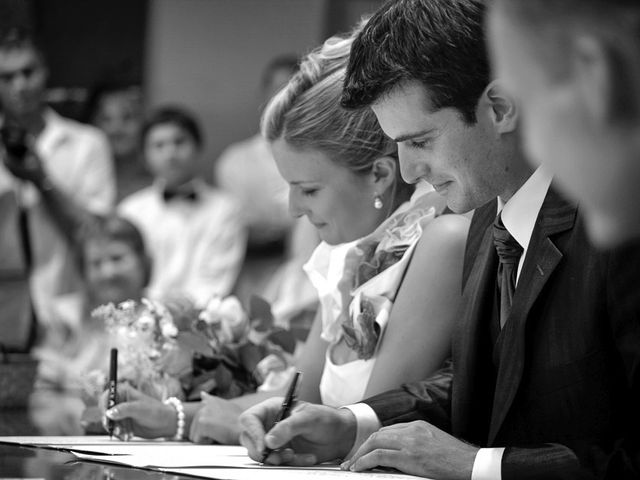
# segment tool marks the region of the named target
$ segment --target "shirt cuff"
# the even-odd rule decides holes
[[[369,405],[363,403],[359,403],[342,407],[350,410],[355,416],[357,424],[357,429],[356,438],[352,447],[345,459],[350,459],[369,436],[381,428],[381,424],[375,412]]]
[[[471,480],[501,480],[501,464],[504,448],[482,448],[477,451],[473,466]]]

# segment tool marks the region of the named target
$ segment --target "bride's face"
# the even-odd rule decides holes
[[[330,244],[337,244],[352,241],[371,233],[383,220],[384,214],[373,207],[374,199],[377,193],[374,188],[373,174],[357,175],[347,168],[337,164],[321,151],[315,150],[300,150],[292,147],[283,140],[279,139],[272,143],[272,150],[280,173],[289,185],[289,212],[295,217],[306,216],[317,230],[321,239]]]

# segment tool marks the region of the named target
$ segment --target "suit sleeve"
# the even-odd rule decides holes
[[[582,479],[640,479],[640,276],[640,242],[615,249],[606,256],[606,297],[609,313],[610,331],[618,357],[616,363],[622,371],[612,372],[612,377],[620,376],[627,390],[620,400],[620,407],[625,414],[625,424],[614,440],[609,442],[595,442],[586,449],[588,453],[579,455],[566,446],[555,444],[542,445],[537,448],[506,448],[502,463],[502,480],[535,478]]]
[[[451,382],[453,373],[451,361],[447,361],[444,366],[427,380],[405,384],[400,388],[380,394],[363,401],[372,408],[383,426],[392,424],[422,420],[426,421],[445,431],[450,431]]]

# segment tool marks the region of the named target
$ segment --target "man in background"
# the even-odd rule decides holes
[[[48,72],[42,52],[29,32],[17,27],[0,33],[0,97],[2,136],[0,172],[0,205],[3,239],[0,245],[0,268],[2,272],[0,294],[0,329],[3,348],[9,351],[28,351],[35,341],[36,324],[47,324],[52,299],[57,295],[80,289],[75,252],[76,241],[83,225],[97,213],[105,213],[113,207],[115,192],[112,161],[106,138],[96,129],[62,117],[46,106],[44,97]]]
[[[279,173],[268,145],[258,132],[251,137],[228,146],[223,152],[214,165],[214,177],[217,184],[223,189],[231,193],[240,201],[243,220],[249,232],[248,254],[273,251],[282,255],[284,248],[284,242],[288,236],[294,221],[288,211],[288,186]],[[287,83],[293,74],[297,71],[298,57],[286,55],[273,58],[265,68],[261,83],[261,93],[263,105]]]

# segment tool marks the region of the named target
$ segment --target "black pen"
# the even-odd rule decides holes
[[[110,368],[109,372],[108,395],[108,409],[110,409],[116,405],[117,401],[117,363],[118,351],[116,348],[112,348],[110,352]],[[111,440],[112,438],[114,429],[115,421],[108,419],[108,429]]]
[[[279,422],[285,419],[289,414],[295,402],[295,395],[298,381],[301,374],[301,371],[296,371],[292,380],[290,384],[286,395],[281,406],[281,408],[272,427],[272,428]],[[261,462],[264,464],[269,455],[274,451],[266,446],[263,455]]]

